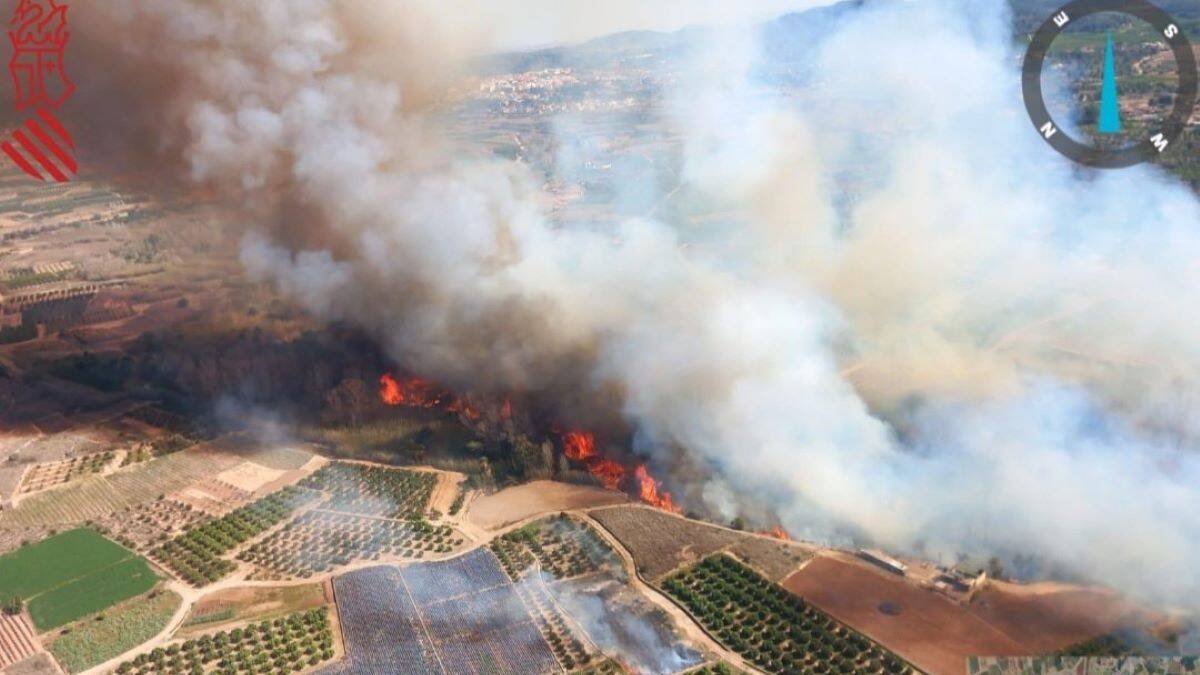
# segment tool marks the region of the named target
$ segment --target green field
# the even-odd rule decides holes
[[[105,612],[103,617],[91,616],[72,625],[70,632],[55,638],[47,647],[69,672],[77,673],[117,656],[149,640],[163,630],[182,603],[182,599],[176,593],[163,591],[156,594],[148,594],[123,603]]]
[[[158,579],[144,559],[89,529],[76,529],[50,537],[38,543],[24,547],[0,558],[0,598],[18,596],[25,601],[35,625],[41,631],[52,629],[89,614],[103,610],[116,603],[147,591],[157,583]]]

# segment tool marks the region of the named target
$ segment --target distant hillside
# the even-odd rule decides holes
[[[1066,4],[1067,0],[1009,0],[1013,13],[1014,32],[1018,34],[1030,33],[1035,29],[1059,8]],[[1155,4],[1163,9],[1180,21],[1195,21],[1200,20],[1200,0],[1155,0]],[[1199,36],[1192,36],[1195,41]]]
[[[497,55],[487,59],[480,68],[484,74],[523,72],[549,68],[605,69],[624,65],[649,68],[664,62],[676,61],[686,54],[691,46],[707,38],[712,29],[692,27],[673,32],[645,31],[627,31],[597,38],[581,44]],[[777,64],[792,64],[806,61],[816,43],[829,33],[832,24],[869,3],[892,0],[844,0],[827,6],[785,15],[761,25],[766,62]]]
[[[604,69],[630,65],[648,67],[675,60],[687,53],[688,48],[710,34],[710,29],[687,28],[676,32],[630,31],[604,36],[581,44],[497,55],[487,59],[479,68],[486,74],[521,72],[550,68]],[[802,73],[815,48],[837,23],[865,7],[878,5],[899,0],[844,0],[822,7],[783,15],[761,25],[765,61],[781,72]],[[1067,0],[1008,0],[1011,7],[1014,34],[1030,33]],[[1157,4],[1182,21],[1200,21],[1200,0],[1158,0]]]

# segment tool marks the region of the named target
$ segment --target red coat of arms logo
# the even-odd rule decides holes
[[[24,172],[39,180],[46,180],[47,176],[59,182],[65,182],[79,170],[72,155],[74,143],[66,128],[51,112],[68,100],[76,88],[65,71],[65,55],[70,36],[67,20],[67,5],[53,0],[19,0],[10,23],[9,35],[13,51],[9,66],[15,88],[15,106],[18,111],[32,111],[33,115],[12,136],[12,140],[0,143],[0,149]]]

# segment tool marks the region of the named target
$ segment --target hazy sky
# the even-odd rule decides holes
[[[794,10],[830,4],[830,0],[608,0],[600,3],[595,0],[437,0],[438,11],[478,16],[481,24],[492,27],[491,48],[526,48],[558,43],[572,43],[619,31],[638,29],[671,30],[694,24],[710,24],[756,20]]]

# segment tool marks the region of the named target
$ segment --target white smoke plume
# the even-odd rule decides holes
[[[699,664],[703,657],[673,634],[670,617],[657,608],[630,603],[627,587],[608,575],[595,576],[556,583],[553,577],[541,571],[527,572],[518,585],[528,588],[530,593],[536,594],[542,589],[551,596],[558,607],[577,624],[599,650],[607,655],[617,655],[629,671],[646,675],[664,675],[681,672]]]
[[[1200,467],[1194,450],[1200,434],[1200,328],[1192,310],[1200,300],[1200,202],[1151,167],[1104,174],[1078,172],[1042,145],[1021,110],[1017,59],[1001,1],[872,2],[834,27],[818,51],[820,91],[795,106],[752,85],[756,43],[742,35],[718,36],[680,79],[668,113],[685,135],[684,180],[691,192],[739,209],[745,220],[690,249],[672,224],[648,217],[623,221],[610,232],[553,226],[539,206],[538,183],[523,166],[478,157],[444,140],[430,105],[481,28],[414,2],[108,0],[78,5],[74,24],[90,55],[84,98],[98,130],[139,149],[242,202],[254,231],[243,252],[244,263],[323,317],[352,320],[375,333],[398,361],[450,385],[473,389],[544,391],[570,383],[585,401],[612,395],[643,449],[667,467],[683,456],[717,471],[707,495],[768,498],[792,532],[825,539],[846,532],[904,550],[1030,552],[1051,565],[1155,599],[1193,605],[1200,594]],[[869,174],[848,210],[837,206],[835,174],[848,169]]]

